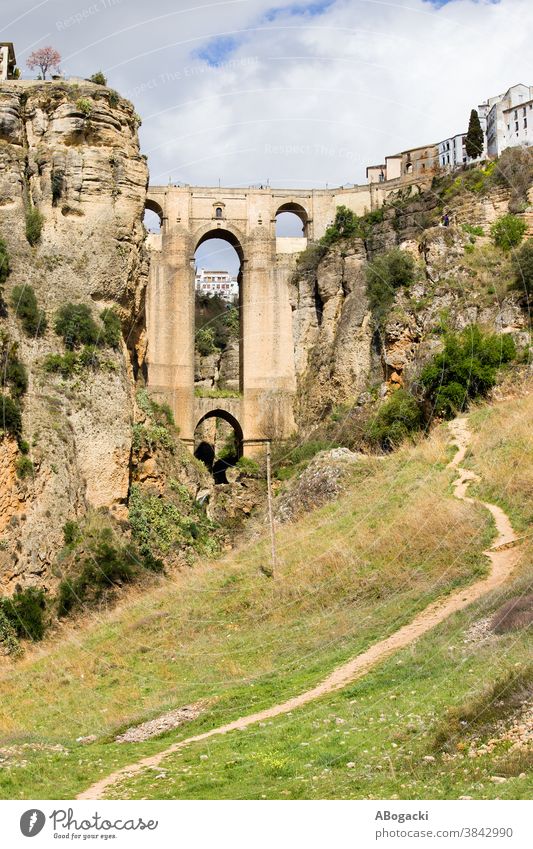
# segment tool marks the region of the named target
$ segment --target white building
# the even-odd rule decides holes
[[[533,86],[527,86],[523,84],[518,84],[508,89],[506,93],[487,100],[486,126],[487,142],[487,152],[490,157],[498,157],[506,147],[522,145],[527,146],[533,143],[532,125],[533,121]]]
[[[462,165],[467,163],[468,159],[466,152],[465,145],[466,133],[461,133],[441,141],[438,146],[439,154],[439,166],[444,169],[448,170],[452,170]]]
[[[15,71],[16,61],[13,43],[5,42],[0,44],[0,82],[8,79],[12,79]]]
[[[216,270],[207,270],[202,268],[197,271],[195,277],[195,290],[198,294],[209,295],[217,295],[228,301],[233,301],[238,299],[239,291],[239,286],[237,277],[231,276],[228,271]]]

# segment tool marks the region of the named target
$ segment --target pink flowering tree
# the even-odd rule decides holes
[[[40,69],[43,81],[45,79],[47,72],[51,69],[59,69],[61,61],[61,57],[58,51],[51,46],[47,46],[39,49],[31,53],[27,61],[27,65],[32,71],[36,68]]]

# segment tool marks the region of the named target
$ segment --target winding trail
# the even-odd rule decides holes
[[[479,502],[492,514],[497,532],[497,537],[489,549],[483,552],[491,561],[492,567],[488,575],[468,587],[457,590],[446,597],[430,604],[409,623],[385,639],[378,642],[361,654],[335,669],[325,680],[313,688],[297,696],[259,712],[248,715],[200,734],[181,740],[155,755],[147,757],[131,765],[122,768],[100,780],[78,795],[77,799],[94,800],[101,799],[106,790],[121,779],[129,778],[151,767],[156,767],[169,755],[191,744],[236,730],[242,730],[253,724],[285,714],[319,698],[340,689],[364,675],[372,668],[398,650],[405,647],[448,617],[504,583],[511,573],[519,557],[519,550],[515,545],[517,539],[508,517],[500,507],[489,503]],[[458,450],[448,467],[457,469],[459,475],[454,484],[454,494],[458,499],[474,504],[477,500],[467,496],[466,491],[470,483],[479,479],[474,473],[459,466],[465,456],[471,437],[465,418],[458,418],[451,422],[449,427]]]

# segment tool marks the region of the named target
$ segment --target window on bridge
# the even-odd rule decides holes
[[[241,389],[242,379],[240,295],[242,250],[236,241],[218,229],[212,235],[208,234],[202,239],[195,252],[195,394],[201,397],[218,397],[239,396]]]
[[[225,484],[229,482],[228,477],[242,454],[242,430],[237,420],[224,411],[215,410],[203,418],[196,427],[195,434],[194,453],[196,457],[204,463],[213,476],[215,484]]]
[[[307,226],[308,218],[305,209],[296,203],[288,203],[281,206],[276,213],[276,238],[288,237],[295,238],[302,238],[307,236]]]
[[[161,207],[156,203],[150,200],[147,200],[143,221],[144,226],[148,233],[153,233],[157,234],[161,233],[163,218],[163,212]]]
[[[276,237],[297,237],[302,238],[304,235],[304,227],[302,222],[298,216],[294,213],[288,212],[282,212],[276,218]]]

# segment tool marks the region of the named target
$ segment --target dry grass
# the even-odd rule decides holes
[[[180,705],[206,698],[213,704],[212,721],[216,722],[228,712],[251,709],[307,687],[335,664],[399,627],[436,596],[475,579],[487,566],[481,552],[487,542],[490,524],[484,511],[455,501],[449,492],[453,473],[447,470],[447,434],[443,428],[429,440],[403,450],[381,462],[370,458],[354,470],[351,490],[346,497],[278,531],[280,566],[273,581],[264,577],[259,568],[268,558],[267,540],[245,547],[220,562],[204,563],[142,596],[135,595],[114,612],[96,618],[83,630],[73,629],[59,646],[49,643],[0,677],[0,730],[7,736],[39,735],[49,739],[68,740],[84,734],[106,735]]]

